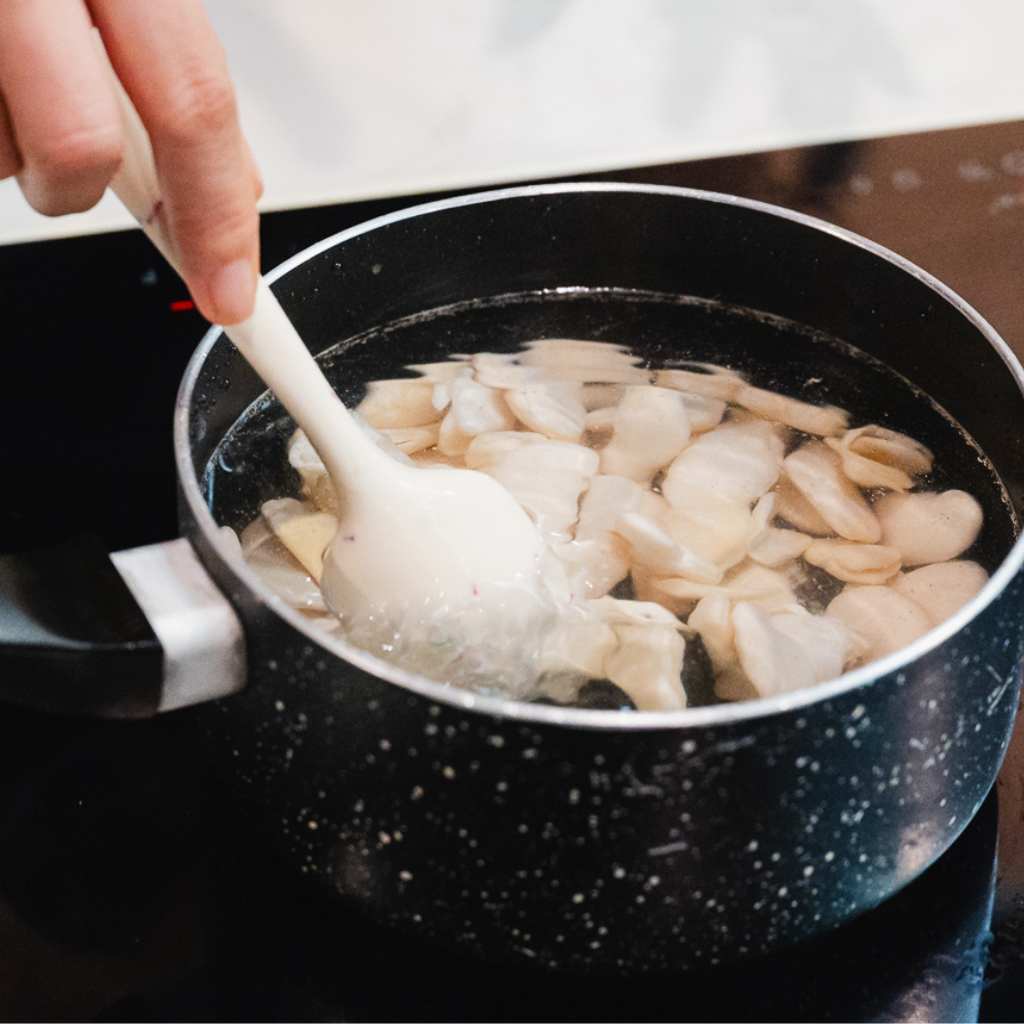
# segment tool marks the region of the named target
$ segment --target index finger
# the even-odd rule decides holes
[[[258,265],[258,222],[249,153],[238,120],[236,105],[223,51],[198,0],[147,0],[146,4],[111,0],[89,0],[89,5],[113,65],[151,138],[168,225],[186,281],[202,313],[213,322],[235,323],[251,313]]]

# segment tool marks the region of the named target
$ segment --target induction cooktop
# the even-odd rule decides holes
[[[0,1017],[12,1019],[185,1020],[1018,1020],[1024,1012],[1024,862],[1024,823],[993,795],[951,850],[910,887],[876,910],[822,939],[754,962],[710,971],[639,979],[575,977],[505,969],[460,959],[377,928],[324,900],[274,860],[218,797],[188,710],[143,723],[81,721],[7,709],[0,716]],[[0,418],[0,553],[47,544],[87,529],[115,549],[166,540],[176,534],[170,415],[179,378],[205,326],[182,287],[137,231],[0,247],[0,287],[6,314]],[[749,196],[808,212],[859,232],[912,259],[963,294],[1024,356],[1024,121],[621,170],[581,178],[684,185]],[[320,238],[384,212],[437,195],[276,212],[262,218],[264,264],[268,268]],[[1004,771],[1004,796],[1020,783]]]

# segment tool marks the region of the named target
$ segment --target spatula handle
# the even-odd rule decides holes
[[[381,467],[381,452],[371,444],[335,394],[265,280],[258,277],[253,314],[244,322],[224,327],[224,331],[297,422],[323,459],[335,482],[351,478],[353,473]],[[181,275],[181,259],[169,230],[151,143],[142,121],[111,67],[110,77],[120,103],[124,154],[122,164],[110,186],[172,267]]]

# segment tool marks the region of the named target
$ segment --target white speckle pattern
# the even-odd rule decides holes
[[[1020,585],[985,629],[997,639],[965,666],[964,655],[983,649],[968,631],[950,641],[923,673],[912,668],[864,688],[767,717],[687,732],[572,729],[428,703],[416,694],[351,670],[340,687],[336,664],[316,668],[323,655],[279,635],[252,638],[254,659],[271,646],[282,667],[275,677],[209,709],[219,748],[234,766],[242,798],[260,808],[280,808],[279,843],[302,872],[415,933],[544,965],[589,971],[694,967],[818,934],[883,898],[933,860],[965,824],[990,786],[1018,697],[1013,668],[1021,649]],[[901,836],[915,835],[914,858],[907,858]]]

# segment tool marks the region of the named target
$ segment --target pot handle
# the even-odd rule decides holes
[[[212,581],[188,541],[181,539],[108,555],[96,538],[80,537],[51,548],[0,557],[0,701],[49,712],[107,718],[139,718],[228,695],[241,689],[245,680],[244,634],[234,610]]]

